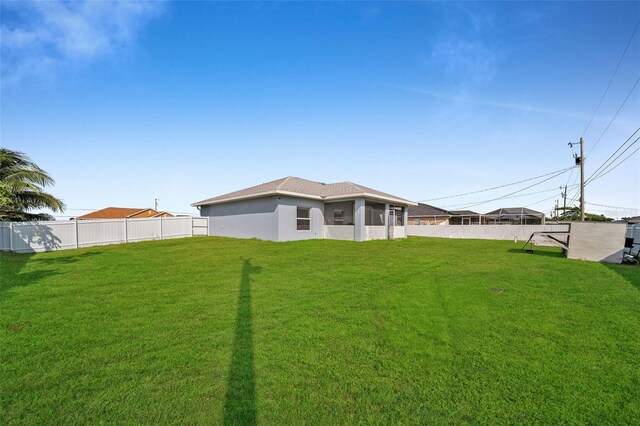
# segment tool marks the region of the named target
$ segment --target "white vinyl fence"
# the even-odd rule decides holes
[[[0,222],[0,250],[22,253],[47,251],[131,242],[190,237],[196,235],[208,235],[208,223],[207,218],[193,217],[170,217],[168,218],[117,219],[28,222]]]
[[[406,226],[407,235],[414,236],[448,238],[475,239],[506,240],[510,240],[527,241],[533,232],[546,231],[544,232],[555,231],[567,232],[569,229],[569,224],[548,224],[546,225],[410,225]]]

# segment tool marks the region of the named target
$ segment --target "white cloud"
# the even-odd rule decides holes
[[[454,95],[445,94],[425,88],[417,87],[395,86],[399,89],[421,94],[446,102],[470,104],[475,105],[494,108],[504,109],[526,113],[547,114],[553,116],[563,117],[587,121],[591,115],[587,113],[545,107],[531,104],[489,99],[484,99],[466,95]],[[637,128],[637,120],[629,120],[620,116],[616,120],[616,124],[622,131],[628,131]],[[606,116],[599,115],[594,117],[594,122],[608,123],[612,117],[608,115]]]
[[[439,41],[434,44],[431,54],[431,59],[435,64],[443,67],[447,73],[466,79],[470,79],[478,82],[490,80],[494,77],[500,54],[497,50],[488,46],[480,40],[473,40],[469,41],[460,39],[448,39],[450,40]]]
[[[90,63],[100,58],[112,56],[132,45],[138,32],[150,19],[159,15],[164,9],[166,3],[147,1],[94,1],[88,0],[72,2],[52,1],[3,1],[1,31],[2,77],[3,83],[14,83],[28,77],[49,77],[66,66]]]

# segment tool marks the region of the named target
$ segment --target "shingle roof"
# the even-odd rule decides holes
[[[198,206],[225,202],[248,198],[255,198],[263,196],[279,194],[301,196],[308,198],[314,198],[324,200],[336,199],[359,196],[395,202],[403,204],[414,205],[411,201],[380,191],[350,182],[343,182],[327,184],[290,176],[264,183],[251,187],[218,196],[193,203],[192,206]]]
[[[148,210],[143,208],[130,208],[112,207],[108,207],[77,217],[77,219],[119,219],[129,217],[141,211]]]
[[[409,217],[434,216],[450,216],[450,212],[446,210],[433,206],[426,204],[420,203],[416,206],[409,207],[408,212]]]
[[[466,216],[479,215],[479,213],[469,210],[453,210],[448,212],[451,213],[449,214],[456,216]]]

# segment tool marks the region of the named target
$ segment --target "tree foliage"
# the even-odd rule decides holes
[[[63,212],[65,208],[63,201],[44,191],[44,187],[53,185],[54,181],[49,174],[29,159],[24,153],[10,150],[5,148],[0,148],[0,221],[27,221],[50,220],[52,216],[45,213],[34,213],[33,210],[42,209],[49,209],[55,212]]]
[[[559,220],[564,221],[580,221],[580,207],[571,207],[564,211],[562,215],[559,218]],[[614,220],[601,214],[600,215],[591,213],[585,212],[585,221],[597,221],[610,222]]]

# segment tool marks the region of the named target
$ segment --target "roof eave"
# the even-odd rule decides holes
[[[225,203],[250,199],[261,198],[267,196],[276,195],[293,196],[291,197],[311,199],[322,200],[324,199],[319,196],[312,195],[288,191],[276,190],[271,190],[258,193],[244,195],[240,196],[232,197],[209,201],[205,200],[191,204],[193,207]]]
[[[357,198],[364,198],[379,201],[391,202],[411,206],[417,206],[418,204],[414,202],[407,200],[399,198],[393,197],[387,197],[375,194],[363,192],[364,193],[358,193],[344,194],[324,197],[323,200],[331,201],[346,200]]]

